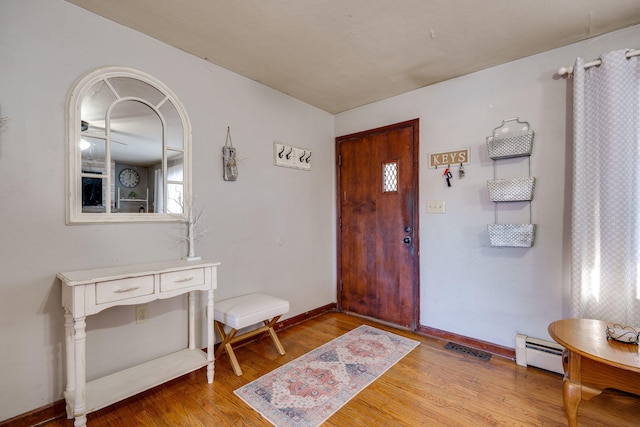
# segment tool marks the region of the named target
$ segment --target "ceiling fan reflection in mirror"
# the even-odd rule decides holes
[[[103,134],[105,133],[105,127],[101,127],[92,125],[89,124],[89,122],[82,120],[81,123],[81,131],[84,132],[88,132],[90,128],[99,131]],[[111,141],[122,145],[128,145],[128,143],[116,140],[112,138],[111,137]],[[118,131],[112,130],[111,132],[112,134],[116,133],[117,135]],[[81,149],[85,149],[89,146],[85,146],[85,148],[83,148],[83,144],[81,142]],[[84,141],[88,144],[89,144],[85,139],[81,140]]]

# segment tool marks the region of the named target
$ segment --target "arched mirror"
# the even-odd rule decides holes
[[[68,98],[68,166],[67,223],[181,221],[189,217],[191,195],[190,170],[191,130],[187,114],[173,93],[159,81],[139,71],[127,68],[111,67],[94,71],[82,77],[73,87]]]

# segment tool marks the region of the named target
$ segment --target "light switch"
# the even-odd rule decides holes
[[[445,213],[445,201],[441,200],[428,200],[427,203],[427,213]]]

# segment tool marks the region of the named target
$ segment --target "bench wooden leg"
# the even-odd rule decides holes
[[[214,321],[215,326],[222,340],[222,341],[215,353],[216,358],[224,351],[228,354],[234,373],[238,376],[242,376],[242,371],[239,364],[232,347],[237,330],[232,328],[229,333],[225,333],[223,324],[217,321]]]
[[[278,317],[275,317],[269,321],[264,321],[265,325],[268,329],[267,330],[271,337],[280,355],[285,355],[285,351],[280,341],[279,340],[273,327],[277,321],[280,317],[281,316],[276,316]]]
[[[225,350],[230,359],[234,373],[238,376],[242,376],[242,371],[234,352],[232,345],[237,342],[251,337],[260,334],[257,340],[266,334],[270,335],[274,344],[280,355],[285,355],[285,351],[274,330],[273,327],[277,321],[282,316],[277,316],[272,319],[264,321],[264,326],[237,336],[237,330],[232,328],[227,334],[224,329],[224,324],[214,319],[214,324],[222,340],[218,348],[215,353],[216,358]]]

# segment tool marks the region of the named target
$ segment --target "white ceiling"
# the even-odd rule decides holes
[[[632,0],[289,0],[66,0],[72,3],[310,104],[334,114],[422,87],[569,44],[614,30],[640,23],[640,0]]]

